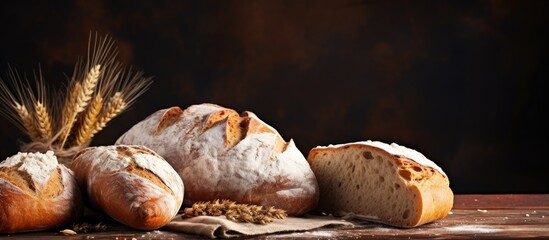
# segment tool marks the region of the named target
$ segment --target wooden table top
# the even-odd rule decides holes
[[[363,221],[352,227],[324,228],[309,231],[255,236],[254,239],[354,239],[360,238],[375,239],[415,239],[419,238],[438,239],[475,239],[536,238],[549,239],[549,194],[516,194],[492,195],[456,195],[452,211],[445,219],[411,229],[400,229]],[[0,235],[0,238],[13,239],[118,239],[196,239],[201,237],[199,236],[161,230],[151,231],[136,231],[114,223],[110,223],[108,232],[80,234],[69,236],[62,236],[57,231]]]

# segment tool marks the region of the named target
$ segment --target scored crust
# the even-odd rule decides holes
[[[158,155],[149,149],[141,146],[131,146],[120,145],[116,146],[90,147],[81,151],[75,156],[71,166],[76,175],[81,187],[86,190],[92,206],[124,224],[138,229],[147,230],[156,229],[165,225],[175,216],[181,205],[183,198],[183,184],[181,179],[169,164]]]
[[[45,154],[37,153],[20,153],[8,159],[0,164],[0,232],[5,233],[43,230],[68,224],[78,220],[82,213],[82,201],[80,193],[72,172],[64,166],[59,164],[52,151]]]
[[[133,144],[144,145],[152,149],[165,158],[181,176],[186,186],[186,190],[184,203],[189,205],[197,201],[209,201],[219,198],[226,198],[242,203],[273,206],[287,210],[289,215],[301,215],[313,208],[318,200],[318,188],[315,177],[303,155],[297,148],[292,140],[286,142],[275,129],[263,122],[254,114],[250,112],[239,114],[234,110],[211,104],[192,105],[184,110],[174,107],[157,111],[144,120],[134,126],[117,140],[116,144]]]
[[[413,227],[429,222],[444,218],[452,208],[453,202],[453,194],[449,186],[448,177],[433,164],[420,164],[408,156],[396,154],[366,143],[355,143],[329,147],[318,147],[311,150],[308,159],[319,183],[320,191],[320,198],[318,209],[322,211],[339,214],[351,213],[365,219],[399,227]]]

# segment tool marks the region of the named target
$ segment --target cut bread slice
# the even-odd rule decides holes
[[[398,227],[409,228],[444,218],[449,212],[453,205],[453,194],[449,186],[449,180],[445,173],[434,163],[417,151],[393,143],[391,145],[380,142],[367,141],[352,143],[312,148],[307,159],[318,181],[320,194],[320,199],[317,209],[324,212],[339,215],[352,213],[357,217]]]

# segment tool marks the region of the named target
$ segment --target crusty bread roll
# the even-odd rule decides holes
[[[92,207],[105,213],[121,223],[134,228],[144,230],[157,229],[170,222],[177,213],[182,204],[184,187],[181,179],[171,166],[160,156],[149,149],[141,146],[130,146],[121,145],[117,146],[90,147],[82,150],[74,157],[71,166],[82,189],[87,191],[88,198]]]
[[[49,151],[45,153],[19,153],[0,163],[0,233],[8,233],[43,230],[58,227],[72,223],[80,218],[83,210],[81,195],[71,170],[59,164],[53,152]]]
[[[309,153],[308,160],[318,180],[320,191],[320,199],[318,209],[325,212],[339,214],[351,213],[366,219],[399,227],[409,228],[444,218],[452,208],[453,202],[453,194],[449,186],[448,176],[434,163],[417,151],[393,143],[389,145],[381,142],[367,141],[324,147],[315,147]]]
[[[211,104],[192,105],[183,111],[178,107],[160,110],[134,126],[117,140],[117,144],[136,144],[148,146],[166,159],[182,177],[186,185],[185,204],[191,204],[196,201],[208,201],[216,199],[230,199],[237,202],[267,206],[272,206],[287,210],[288,215],[300,215],[314,208],[318,200],[318,187],[315,177],[302,153],[298,150],[293,141],[285,142],[277,131],[259,119],[255,114],[248,112],[239,115],[236,111]]]

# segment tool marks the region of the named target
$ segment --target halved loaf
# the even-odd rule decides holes
[[[370,141],[352,143],[313,148],[309,153],[308,160],[318,180],[320,191],[320,198],[318,209],[325,212],[337,214],[353,213],[359,217],[393,226],[409,228],[444,218],[452,208],[453,202],[453,194],[449,186],[449,181],[443,170],[419,152],[393,143],[391,145],[380,142]]]

